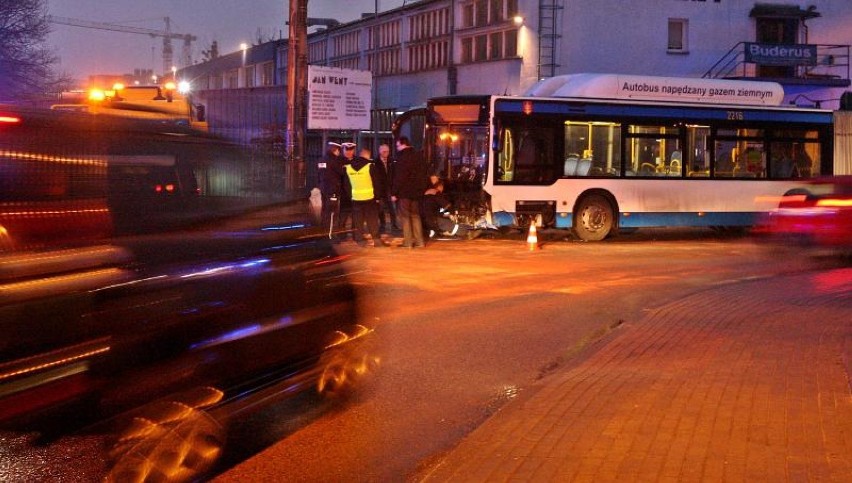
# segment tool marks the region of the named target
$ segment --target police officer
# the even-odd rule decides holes
[[[341,154],[341,145],[333,142],[329,142],[327,151],[325,157],[319,162],[318,167],[319,185],[322,197],[322,226],[328,230],[328,237],[333,238],[335,229],[340,226],[340,199],[343,189],[341,174],[342,167]]]

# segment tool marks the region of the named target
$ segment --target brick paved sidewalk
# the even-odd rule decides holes
[[[852,397],[850,393],[849,362],[852,339],[852,268],[725,285],[662,307],[630,326],[582,363],[546,380],[539,391],[527,398],[508,405],[470,435],[427,474],[424,481],[852,481]]]

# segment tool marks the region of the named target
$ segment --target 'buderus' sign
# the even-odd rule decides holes
[[[745,42],[745,61],[763,65],[791,66],[800,65],[816,65],[817,59],[817,45],[797,44],[782,45],[776,44],[755,43]]]

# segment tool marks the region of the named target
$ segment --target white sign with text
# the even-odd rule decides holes
[[[368,71],[355,70],[313,65],[308,65],[308,76],[309,103],[308,112],[308,129],[360,130],[370,128],[371,95],[372,87],[372,74]]]

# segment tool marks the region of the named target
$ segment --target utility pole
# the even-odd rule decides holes
[[[307,72],[308,68],[307,55],[307,6],[308,0],[289,0],[289,30],[287,76],[287,105],[286,144],[288,159],[293,162],[300,163],[304,161],[304,141],[307,124],[307,112],[306,108],[307,96]]]

